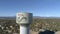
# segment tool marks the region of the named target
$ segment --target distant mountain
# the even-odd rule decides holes
[[[38,18],[41,19],[60,19],[60,17],[45,17],[37,16],[33,16],[34,19]],[[11,16],[13,17],[0,17],[0,19],[16,19],[16,16]]]
[[[60,17],[43,17],[39,16],[35,16],[32,18],[36,18],[45,19],[60,19]]]
[[[14,16],[10,17],[0,17],[0,19],[16,19],[16,17]]]

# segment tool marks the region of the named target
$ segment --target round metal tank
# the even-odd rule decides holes
[[[16,19],[16,23],[20,25],[25,25],[25,24],[29,25],[32,21],[32,17],[33,17],[32,13],[23,12],[19,12],[18,14],[17,12]]]

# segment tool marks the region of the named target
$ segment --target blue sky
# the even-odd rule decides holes
[[[0,0],[0,16],[15,16],[17,12],[29,12],[33,13],[34,16],[38,16],[49,17],[60,17],[60,0]]]

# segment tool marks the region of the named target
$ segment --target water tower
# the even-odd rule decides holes
[[[32,13],[22,12],[20,12],[16,14],[16,23],[20,25],[20,34],[29,34],[29,26],[32,22],[32,17],[33,17]]]

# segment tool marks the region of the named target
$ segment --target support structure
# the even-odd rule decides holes
[[[29,26],[31,22],[32,24],[32,17],[33,17],[32,13],[31,13],[19,12],[21,13],[17,13],[16,18],[16,23],[20,25],[20,34],[29,34]]]
[[[29,25],[28,27],[26,26],[20,25],[20,34],[29,34]]]

